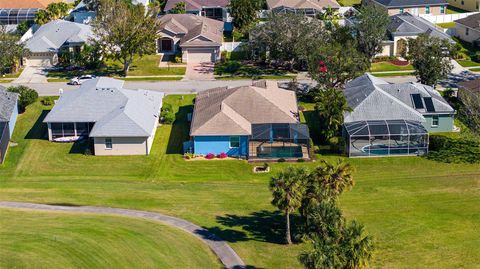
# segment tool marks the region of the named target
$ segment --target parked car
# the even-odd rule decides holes
[[[69,84],[74,85],[80,85],[84,82],[88,80],[94,79],[96,77],[93,75],[85,75],[77,77],[71,79],[69,83]]]

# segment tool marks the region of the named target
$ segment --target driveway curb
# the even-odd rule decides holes
[[[73,212],[100,214],[108,214],[124,216],[144,219],[156,221],[175,227],[179,228],[195,236],[208,245],[213,252],[220,260],[225,267],[234,269],[246,268],[245,264],[233,249],[223,240],[214,234],[199,226],[185,220],[154,212],[118,208],[85,206],[70,206],[52,205],[29,203],[0,201],[0,208],[21,209],[27,209],[41,211],[50,211]]]

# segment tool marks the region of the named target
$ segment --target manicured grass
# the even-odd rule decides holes
[[[480,72],[480,68],[473,68],[469,69],[470,71],[475,72]]]
[[[453,6],[449,5],[447,8],[447,12],[445,13],[450,14],[465,13],[470,12]]]
[[[166,226],[160,223],[124,217],[64,213],[38,212],[22,210],[8,210],[0,209],[0,250],[0,268],[7,268],[222,268],[217,259],[207,246],[196,238],[178,229]]]
[[[361,0],[339,0],[338,3],[342,6],[350,6],[359,5],[361,4]]]
[[[372,74],[373,76],[380,77],[392,77],[405,76],[409,76],[413,75],[413,71],[411,72],[394,72],[382,73]]]
[[[191,112],[193,95],[168,95],[163,102],[173,104],[177,117],[173,126],[163,125],[158,128],[151,155],[114,157],[86,156],[81,153],[82,144],[56,144],[45,140],[46,128],[40,126],[48,108],[36,103],[18,118],[13,141],[19,145],[10,148],[6,162],[0,169],[0,200],[27,201],[43,203],[64,203],[134,208],[161,212],[184,218],[207,228],[227,240],[248,265],[260,268],[300,268],[297,256],[306,246],[302,244],[283,246],[284,219],[270,203],[271,198],[267,183],[271,174],[252,174],[252,165],[244,161],[203,161],[187,162],[182,160],[180,144],[188,138],[187,113]],[[420,157],[404,157],[347,159],[339,156],[316,156],[334,162],[340,160],[346,161],[354,165],[356,185],[340,198],[341,205],[348,219],[356,219],[364,223],[366,231],[374,236],[377,247],[371,268],[469,268],[476,267],[480,258],[480,234],[476,232],[480,217],[480,165],[448,164],[426,160]],[[290,165],[303,165],[313,169],[317,163],[272,163],[271,167],[273,174]],[[8,230],[14,234],[18,229]],[[47,254],[52,256],[56,253],[52,251]]]
[[[480,66],[480,63],[469,60],[456,60],[461,66],[465,67],[469,67]]]
[[[67,82],[71,81],[69,79],[61,78],[48,78],[47,81],[50,82]]]
[[[264,66],[259,66],[251,64],[246,64],[240,61],[232,60],[228,60],[222,63],[216,63],[214,71],[215,75],[225,75],[242,77],[265,76],[270,76],[272,75],[277,76],[286,75],[287,72],[276,68]]]
[[[372,63],[372,65],[370,71],[371,72],[381,72],[392,71],[396,71],[413,70],[413,68],[410,64],[405,66],[401,66],[388,62],[379,62],[375,63]]]
[[[121,79],[127,81],[177,81],[182,79],[182,77],[128,77],[126,78],[122,77],[118,79]]]
[[[448,29],[451,28],[455,28],[455,22],[450,22],[446,23],[439,23],[436,25],[442,28]]]
[[[279,75],[277,76],[273,75],[271,76],[255,76],[254,78],[257,79],[277,80],[279,80],[292,79],[296,77],[296,75]],[[251,79],[254,77],[242,76],[218,76],[214,78],[217,80],[247,80]]]

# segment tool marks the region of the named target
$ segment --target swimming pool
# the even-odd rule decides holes
[[[260,158],[302,158],[303,156],[302,150],[301,146],[290,146],[288,147],[258,147],[257,150],[257,157]]]
[[[390,155],[388,154],[394,155],[392,154],[398,155],[402,154],[403,155],[409,154],[409,149],[407,148],[401,148],[389,147],[388,145],[380,144],[375,144],[373,145],[368,145],[363,147],[362,150],[363,152],[372,154],[373,155]]]

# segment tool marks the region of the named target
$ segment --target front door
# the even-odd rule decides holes
[[[161,42],[161,51],[164,52],[171,52],[173,49],[172,40],[168,39],[162,39]]]

